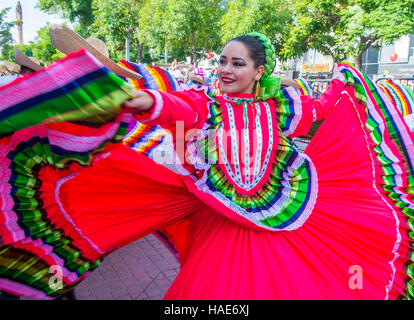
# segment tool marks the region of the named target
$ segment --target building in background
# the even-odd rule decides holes
[[[315,79],[330,79],[332,74],[331,72],[333,67],[333,61],[331,57],[323,55],[314,49],[313,50],[309,50],[306,54],[302,56],[301,61],[297,66],[297,70],[301,78],[312,80]]]
[[[382,77],[413,78],[414,74],[414,35],[407,35],[402,37],[391,45],[384,45],[378,50],[371,46],[363,56],[363,71],[375,80]]]
[[[297,78],[299,77],[307,79],[330,79],[331,75],[332,75],[331,71],[333,66],[333,62],[331,57],[324,56],[318,52],[316,50],[312,49],[299,58],[289,60],[285,62],[277,61],[276,65],[275,72],[285,77],[290,78]]]
[[[362,63],[363,71],[374,80],[385,77],[410,78],[414,78],[414,35],[407,35],[402,37],[391,45],[385,45],[378,49],[372,46],[362,55]],[[277,61],[275,72],[280,74],[289,78],[295,78],[300,77],[311,80],[314,79],[330,79],[332,75],[333,62],[331,57],[323,55],[312,49],[301,57],[296,59],[292,59],[286,62]]]

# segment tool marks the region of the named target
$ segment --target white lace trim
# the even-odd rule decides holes
[[[251,102],[254,102],[254,99],[252,98],[247,98],[231,97],[227,95],[229,94],[225,93],[223,96],[224,99],[228,101],[235,102],[239,102],[237,101],[243,100]]]
[[[140,121],[144,123],[155,119],[158,118],[162,111],[163,106],[163,102],[162,98],[160,94],[157,90],[148,90],[150,93],[154,95],[155,99],[155,103],[150,117],[151,118],[142,120]]]
[[[311,161],[306,154],[298,153],[298,157],[289,169],[288,172],[284,172],[282,184],[282,195],[278,201],[268,210],[252,213],[247,211],[230,200],[219,192],[217,191],[213,191],[207,186],[206,182],[208,178],[208,172],[206,171],[201,179],[195,182],[195,186],[201,191],[211,195],[228,208],[254,224],[265,229],[273,231],[290,231],[301,227],[311,214],[317,198],[318,188],[318,182],[316,169]],[[311,192],[305,208],[300,217],[294,222],[286,227],[281,229],[277,229],[263,225],[260,221],[266,218],[274,216],[280,213],[290,199],[290,194],[291,190],[290,179],[294,176],[293,171],[298,169],[306,159],[309,163],[311,171]]]
[[[397,252],[401,242],[401,235],[399,231],[400,224],[397,213],[395,211],[378,189],[376,185],[375,176],[376,176],[375,169],[375,163],[370,149],[368,140],[367,136],[362,119],[361,119],[357,109],[352,99],[346,91],[343,91],[343,94],[347,95],[353,106],[360,122],[361,128],[363,132],[367,150],[371,160],[372,174],[372,185],[374,189],[381,199],[391,211],[393,215],[396,222],[396,241],[393,248],[392,252],[394,255],[393,260],[389,261],[392,271],[391,278],[388,284],[385,288],[385,295],[384,299],[388,300],[389,293],[394,283],[396,272],[396,268],[394,264],[396,260],[399,256],[398,252]],[[368,97],[368,103],[367,107],[376,113],[372,101]],[[390,156],[395,159],[395,157],[387,147],[387,152],[384,150],[387,154],[387,156]],[[384,127],[382,124],[381,128],[381,132],[384,133]],[[385,145],[382,142],[381,145]]]
[[[282,90],[286,90],[293,102],[294,112],[293,110],[292,116],[293,116],[289,127],[285,130],[282,132],[286,135],[284,136],[289,136],[294,133],[302,117],[302,107],[300,97],[297,91],[292,87],[288,87]]]

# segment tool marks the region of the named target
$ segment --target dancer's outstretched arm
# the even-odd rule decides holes
[[[205,121],[208,115],[208,110],[207,105],[208,99],[203,91],[190,90],[184,91],[178,91],[167,93],[154,90],[143,90],[134,92],[134,98],[124,103],[124,107],[132,109],[139,121],[149,124],[156,124],[165,127],[171,127],[175,126],[177,121],[182,121],[186,129],[200,127]]]
[[[318,121],[324,119],[331,111],[340,97],[345,85],[344,81],[338,78],[334,78],[327,89],[318,99],[314,99],[312,96],[306,95],[301,95],[294,89],[292,87],[281,90],[277,97],[278,102],[277,106],[278,118],[278,123],[285,135],[291,137],[296,137],[306,135],[309,131],[314,121]]]

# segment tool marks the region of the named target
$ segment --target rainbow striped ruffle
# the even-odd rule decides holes
[[[404,279],[398,283],[391,283],[389,287],[396,291],[402,298],[414,299],[414,258],[412,254],[414,247],[414,204],[413,200],[414,190],[414,143],[414,137],[403,120],[401,113],[393,102],[393,95],[385,92],[369,78],[348,64],[339,64],[338,72],[342,73],[346,80],[346,90],[354,96],[357,103],[365,108],[366,118],[365,129],[367,133],[367,143],[374,157],[373,162],[373,169],[376,179],[375,184],[385,201],[391,205],[396,223],[396,241],[393,253],[395,258],[391,265],[405,264],[403,269],[395,271],[393,281],[397,282],[397,276]]]
[[[119,113],[123,102],[132,97],[130,88],[122,79],[111,73],[91,55],[84,50],[68,55],[68,56],[47,68],[41,70],[30,76],[22,77],[0,88],[1,101],[0,110],[0,134],[11,133],[30,126],[62,121],[87,121],[91,123],[104,123],[113,118]]]
[[[414,106],[414,93],[406,86],[402,84],[399,84],[394,81],[388,78],[383,84],[378,84],[379,87],[382,88],[385,93],[388,97],[397,107],[400,112],[404,117],[408,115],[413,114]]]
[[[298,79],[293,79],[299,84],[300,88],[299,90],[302,95],[311,95],[312,91],[308,83],[305,79],[301,78],[296,78]]]
[[[164,92],[168,92],[175,91],[179,90],[179,85],[177,81],[172,77],[168,71],[159,67],[152,66],[140,64],[137,64],[123,60],[122,60],[117,63],[126,68],[138,73],[144,77],[141,79],[127,79],[130,84],[134,90],[138,90],[149,89],[158,90]]]

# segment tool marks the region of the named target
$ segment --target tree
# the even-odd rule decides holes
[[[227,12],[223,17],[221,21],[221,38],[224,43],[237,36],[252,32],[259,32],[264,34],[272,41],[275,46],[276,52],[280,51],[282,45],[281,40],[283,35],[289,33],[289,28],[292,22],[292,15],[290,9],[284,0],[234,0],[229,3],[229,7]]]
[[[14,53],[16,47],[26,55],[30,57],[34,57],[39,60],[42,65],[47,65],[65,56],[55,48],[50,39],[49,32],[50,24],[47,25],[38,30],[35,40],[29,42],[29,44],[17,45],[12,45],[6,44],[2,49],[2,59],[7,60],[12,62],[16,62],[14,58]]]
[[[40,29],[39,30],[35,39],[29,43],[30,49],[32,52],[30,55],[38,59],[41,63],[46,65],[51,63],[60,58],[64,57],[64,54],[58,51],[52,43],[50,37],[49,31],[50,27],[49,23]]]
[[[414,33],[414,0],[393,1],[387,0],[338,0],[291,0],[294,11],[294,22],[290,31],[285,37],[284,45],[281,54],[285,59],[300,56],[310,49],[315,49],[325,55],[331,56],[334,62],[342,61],[349,57],[354,58],[357,67],[362,68],[362,54],[371,46],[379,46],[392,43],[403,35]]]
[[[94,36],[101,38],[105,41],[114,58],[118,59],[121,57],[116,53],[124,52],[125,48],[126,39],[129,38],[131,45],[136,47],[137,57],[138,62],[142,62],[142,58],[143,44],[137,36],[137,31],[139,27],[139,21],[140,11],[144,4],[144,1],[136,0],[93,0],[92,7],[94,9],[95,21],[91,27],[91,31]]]
[[[32,49],[30,45],[13,45],[7,44],[2,47],[1,56],[1,58],[4,60],[10,61],[14,63],[16,63],[15,59],[14,58],[14,53],[16,47],[26,55],[29,56],[33,56],[33,54]]]
[[[217,32],[220,20],[224,12],[220,2],[216,0],[206,0],[202,1],[194,0],[168,0],[168,10],[165,14],[165,26],[168,31],[167,38],[178,42],[183,48],[187,48],[191,50],[191,62],[196,65],[202,56],[203,58],[206,52],[217,49],[220,44],[220,38]]]
[[[10,8],[5,8],[0,11],[0,47],[3,47],[4,45],[12,43],[13,39],[10,30],[13,26],[15,22],[6,22],[5,20],[7,15]]]
[[[48,13],[53,14],[59,14],[63,18],[67,19],[71,22],[78,22],[79,26],[75,30],[85,37],[87,37],[89,33],[89,26],[94,22],[94,17],[92,7],[92,0],[39,0],[38,7],[42,10]]]
[[[205,56],[206,52],[217,49],[220,44],[220,38],[217,33],[220,19],[223,14],[223,8],[220,1],[206,0],[208,1],[184,0],[147,0],[140,12],[139,23],[139,27],[136,31],[138,38],[149,47],[159,50],[168,48],[168,52],[173,54],[175,58],[183,58],[190,55],[193,64],[197,64],[200,59]]]
[[[168,28],[168,17],[165,16],[168,11],[168,0],[150,0],[145,3],[140,12],[139,19],[139,27],[136,31],[136,35],[141,43],[146,43],[146,45],[152,49],[157,48],[156,53],[162,49],[164,49],[167,42],[171,43],[172,39],[168,36],[170,35]]]

